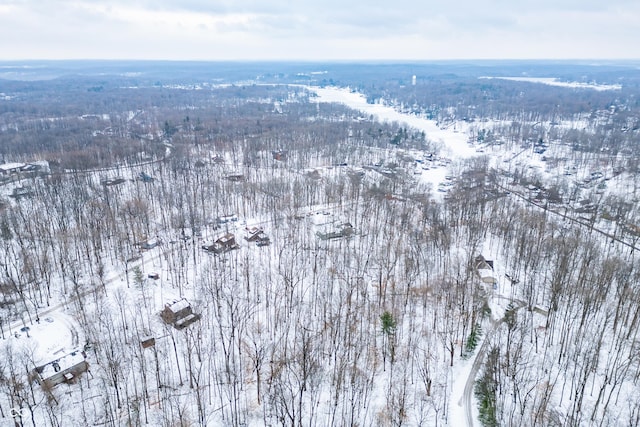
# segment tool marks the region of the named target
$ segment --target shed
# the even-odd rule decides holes
[[[141,340],[141,346],[144,348],[148,348],[154,346],[155,346],[155,338],[150,336],[146,336],[148,337],[143,337]]]

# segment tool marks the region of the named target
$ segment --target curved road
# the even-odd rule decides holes
[[[466,382],[463,395],[458,404],[464,406],[466,422],[467,427],[473,427],[474,423],[472,407],[472,397],[474,389],[475,380],[484,360],[489,345],[498,327],[504,322],[505,318],[503,317],[499,320],[490,319],[491,324],[479,349],[475,358],[470,372]],[[509,300],[518,304],[512,308],[516,311],[525,306],[526,302],[519,300]]]

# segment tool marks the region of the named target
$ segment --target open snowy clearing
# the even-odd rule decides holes
[[[27,322],[17,330],[10,330],[8,340],[2,341],[2,345],[11,345],[15,351],[26,352],[31,355],[34,365],[39,365],[47,363],[66,354],[83,347],[85,341],[75,320],[62,312],[57,311],[43,317],[33,324]]]

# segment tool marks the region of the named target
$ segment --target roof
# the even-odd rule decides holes
[[[486,279],[489,280],[495,280],[494,272],[490,269],[483,268],[477,270],[478,274],[483,281]]]
[[[192,323],[200,319],[200,316],[192,313],[180,319],[175,322],[175,327],[179,329],[180,329],[187,326]]]
[[[225,243],[230,241],[234,239],[236,237],[231,233],[226,233],[218,238],[216,241],[217,242],[221,243]]]
[[[245,228],[247,232],[251,234],[255,234],[263,231],[263,228],[258,226],[248,226]]]
[[[187,300],[183,298],[183,299],[178,300],[174,301],[171,303],[166,304],[166,307],[175,313],[179,312],[182,310],[190,307],[190,305]]]
[[[56,360],[50,362],[40,367],[36,368],[42,379],[46,379],[51,377],[55,375],[60,372],[67,370],[85,361],[85,356],[82,351],[77,350],[60,358]]]
[[[26,166],[27,165],[23,163],[18,163],[14,162],[10,163],[0,164],[0,170],[4,171],[8,171],[22,168]]]

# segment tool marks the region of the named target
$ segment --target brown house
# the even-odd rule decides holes
[[[203,249],[217,254],[225,253],[235,249],[239,249],[240,246],[236,242],[234,234],[230,233],[227,233],[217,238],[212,244],[202,246]]]
[[[186,299],[183,298],[179,300],[175,300],[171,303],[167,303],[160,315],[165,323],[173,325],[177,329],[182,329],[200,319],[200,315],[193,313],[192,309],[189,303]]]
[[[31,375],[45,388],[51,388],[58,384],[65,383],[71,384],[76,382],[81,374],[88,371],[89,366],[86,360],[86,356],[83,351],[77,350],[73,352],[46,364],[35,368]]]

